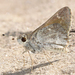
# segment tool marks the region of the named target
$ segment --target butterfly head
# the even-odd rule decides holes
[[[19,43],[20,44],[24,46],[25,48],[25,52],[30,50],[30,51],[34,53],[33,47],[32,49],[29,43],[30,43],[30,41],[27,34],[23,34],[25,35],[20,35],[17,39],[17,40]]]

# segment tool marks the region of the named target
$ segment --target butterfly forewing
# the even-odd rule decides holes
[[[67,7],[65,7],[61,9],[56,13],[47,21],[41,26],[38,28],[33,32],[31,37],[30,38],[30,42],[31,46],[35,49],[33,50],[37,50],[35,51],[39,50],[37,51],[44,49],[45,49],[48,50],[46,49],[51,50],[52,49],[57,50],[55,49],[59,50],[57,49],[63,49],[67,47],[68,40],[69,36],[70,22],[70,15],[71,13],[69,8]]]

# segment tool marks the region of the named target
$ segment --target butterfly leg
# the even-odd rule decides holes
[[[67,47],[69,46],[69,40],[65,48],[64,49],[65,53],[66,53],[70,52]]]
[[[31,55],[29,51],[28,51],[31,61],[31,66],[32,64],[31,69],[31,73],[34,69],[34,65],[33,67],[34,61],[35,60],[33,60]],[[40,68],[39,71],[41,72]],[[33,75],[35,75],[34,73]]]
[[[43,51],[45,56],[46,56],[48,62],[50,62],[49,59],[47,58],[50,58],[51,59],[49,55],[45,53],[47,52]],[[52,63],[50,63],[50,64],[51,64]]]
[[[31,72],[33,69],[33,63],[34,63],[32,58],[30,52],[28,51],[31,61],[31,66],[32,64],[31,68]]]

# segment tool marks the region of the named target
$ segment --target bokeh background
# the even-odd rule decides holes
[[[33,59],[33,65],[34,67],[32,71],[31,70],[31,60],[28,53],[27,52],[23,54],[24,48],[20,45],[18,44],[17,39],[17,38],[19,35],[20,34],[28,32],[33,31],[41,25],[48,19],[56,12],[61,8],[67,6],[71,9],[72,16],[71,21],[71,30],[75,30],[75,0],[0,0],[0,75],[75,75],[75,32],[71,33],[70,34],[70,43],[68,49],[71,51],[68,53],[51,53],[47,51],[46,54],[49,56],[45,57],[47,56],[43,53],[35,54],[31,53],[31,55]]]

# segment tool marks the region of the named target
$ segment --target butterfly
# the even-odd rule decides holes
[[[71,11],[69,7],[64,7],[59,10],[49,19],[42,25],[35,30],[30,34],[25,34],[21,35],[17,38],[18,42],[24,46],[26,50],[26,51],[30,51],[34,53],[37,52],[39,52],[43,50],[58,51],[67,51],[67,49],[69,41],[69,34],[71,23],[70,25],[71,19]]]

